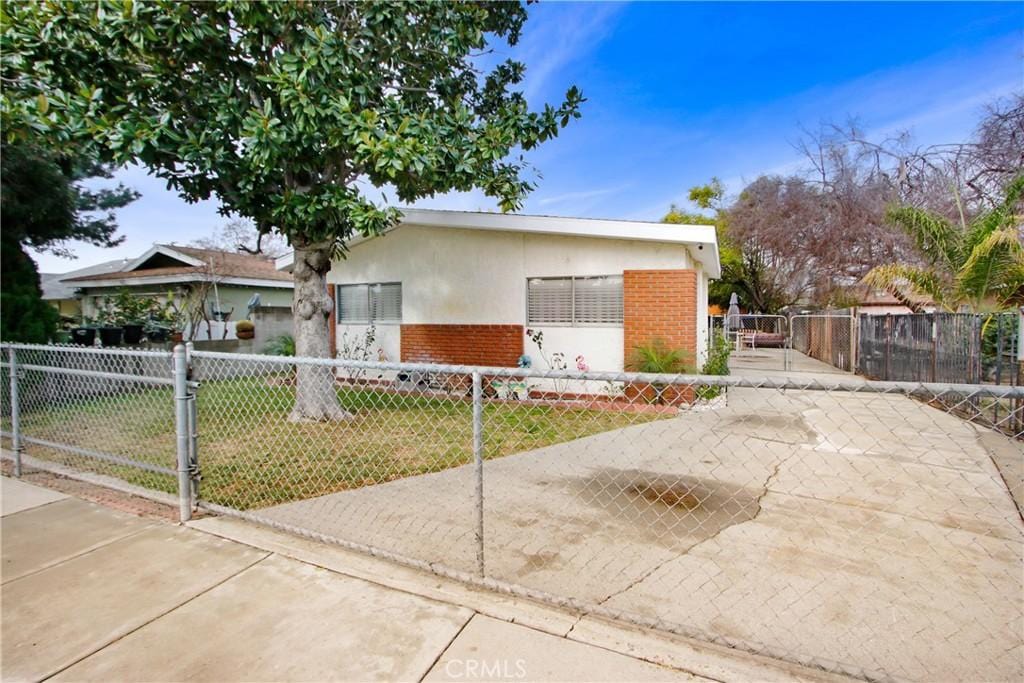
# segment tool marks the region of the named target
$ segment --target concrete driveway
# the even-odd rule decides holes
[[[863,676],[931,680],[1020,680],[1024,675],[1024,524],[993,457],[1015,463],[1024,459],[1022,446],[911,399],[896,395],[733,389],[725,407],[618,430],[485,463],[485,564],[488,577],[580,600],[793,661],[810,662]],[[259,514],[290,525],[470,572],[476,569],[474,487],[472,469],[466,467],[261,510]]]

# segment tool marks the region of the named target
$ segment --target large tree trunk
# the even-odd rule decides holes
[[[327,292],[326,276],[331,266],[331,245],[315,244],[295,247],[293,274],[294,285],[293,300],[293,321],[296,356],[301,357],[330,358],[328,323],[333,303]],[[293,421],[324,421],[344,419],[351,416],[340,406],[335,387],[334,369],[328,366],[298,365],[296,375],[296,402],[289,419]]]

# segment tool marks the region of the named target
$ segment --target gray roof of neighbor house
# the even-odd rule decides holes
[[[43,300],[58,300],[71,299],[75,297],[75,291],[80,286],[73,283],[65,282],[70,278],[103,274],[117,272],[131,262],[127,259],[117,259],[63,273],[41,273],[40,276]]]
[[[292,276],[276,269],[273,257],[174,245],[161,245],[157,244],[135,260],[118,261],[123,267],[91,273],[72,273],[61,276],[61,283],[73,287],[113,287],[137,284],[164,284],[193,282],[216,277],[217,281],[227,284],[266,286],[292,288]]]

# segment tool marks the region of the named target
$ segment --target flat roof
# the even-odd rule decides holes
[[[659,242],[692,246],[690,253],[695,260],[701,263],[710,278],[720,278],[720,266],[715,226],[701,225],[671,224],[656,222],[550,216],[521,214],[421,209],[401,209],[403,217],[397,227],[440,227],[556,235],[605,239],[616,239]],[[282,270],[290,270],[294,254],[290,252],[277,259],[276,266]],[[359,235],[347,241],[350,247],[373,238]]]

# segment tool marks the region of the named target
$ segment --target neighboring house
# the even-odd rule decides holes
[[[293,285],[291,275],[277,270],[271,257],[172,245],[156,245],[136,259],[116,262],[120,267],[87,274],[70,273],[62,276],[52,290],[55,294],[66,294],[70,289],[80,303],[81,313],[87,317],[95,317],[103,300],[125,289],[139,296],[151,296],[164,300],[171,294],[180,299],[191,288],[204,281],[215,283],[208,300],[210,320],[229,314],[233,322],[247,316],[249,299],[259,293],[261,309],[290,309]]]
[[[592,371],[622,371],[635,347],[661,338],[669,347],[685,349],[698,364],[706,353],[708,279],[720,277],[718,252],[714,227],[625,221],[428,210],[404,210],[404,221],[383,236],[351,239],[347,258],[337,260],[328,276],[335,302],[337,348],[344,348],[343,340],[361,338],[370,324],[375,325],[376,343],[386,360],[514,367],[525,353],[535,368],[545,369],[545,360],[525,331],[543,332],[544,354],[562,353],[571,370],[580,355]],[[293,256],[289,254],[278,259],[279,268],[290,269]]]
[[[857,301],[856,305],[857,315],[864,315],[909,314],[915,312],[901,300],[891,293],[881,289],[876,289],[860,284],[853,288],[851,292]],[[908,293],[905,298],[919,308],[917,312],[934,312],[936,307],[930,298],[914,293]]]
[[[40,273],[42,299],[51,303],[58,311],[62,318],[77,321],[81,319],[82,313],[81,297],[79,289],[75,284],[65,282],[67,279],[84,276],[109,273],[121,270],[130,262],[126,259],[118,259],[60,274],[46,273]]]

